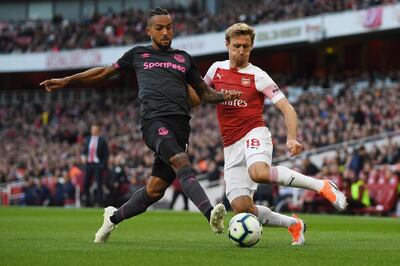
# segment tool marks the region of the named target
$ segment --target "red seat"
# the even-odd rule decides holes
[[[397,197],[397,185],[387,184],[368,184],[367,187],[371,198],[374,199],[375,203],[373,206],[368,207],[354,210],[356,213],[365,214],[387,214],[393,207],[396,201]]]

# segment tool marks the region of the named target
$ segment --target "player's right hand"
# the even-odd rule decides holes
[[[286,144],[290,152],[290,155],[293,156],[294,156],[302,152],[303,151],[303,147],[298,141],[293,139],[288,139],[290,140],[287,140]]]
[[[229,101],[233,100],[238,99],[241,97],[242,93],[241,91],[233,90],[228,90],[224,92],[224,99],[225,101]]]
[[[44,81],[39,84],[40,86],[44,86],[47,91],[50,92],[54,91],[55,90],[60,89],[66,86],[68,82],[68,79],[66,78],[55,78],[57,79],[52,79],[46,80]]]

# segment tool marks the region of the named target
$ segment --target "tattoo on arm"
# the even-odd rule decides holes
[[[201,83],[194,87],[196,91],[201,98],[203,102],[212,103],[220,103],[225,101],[223,93],[218,92],[215,90],[211,88],[203,81]]]

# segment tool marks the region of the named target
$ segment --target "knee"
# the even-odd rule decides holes
[[[251,213],[255,215],[257,213],[254,205],[250,205],[236,204],[232,204],[232,210],[233,210],[235,214],[242,213]]]
[[[271,183],[270,166],[263,162],[257,162],[250,166],[248,170],[249,175],[252,180],[257,183]]]
[[[179,170],[181,168],[185,166],[190,165],[190,161],[189,158],[186,153],[182,152],[172,156],[169,160],[169,161],[171,165],[175,170]]]
[[[241,196],[236,198],[231,202],[232,211],[233,210],[237,215],[237,213],[241,213],[245,212],[255,214],[257,213],[253,202],[252,198],[248,196]]]
[[[164,195],[165,193],[165,189],[163,188],[152,186],[147,186],[146,188],[146,192],[149,197],[155,199],[161,199]]]

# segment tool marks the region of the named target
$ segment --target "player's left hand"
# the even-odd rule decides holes
[[[224,99],[225,101],[229,101],[233,100],[238,99],[241,97],[242,93],[241,91],[233,90],[228,90],[224,92]]]
[[[297,140],[291,139],[289,140],[287,140],[286,144],[290,152],[290,155],[293,156],[298,154],[302,152],[303,148],[303,147]]]

